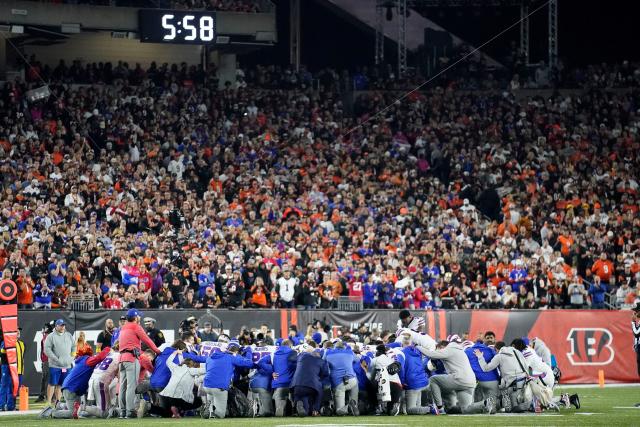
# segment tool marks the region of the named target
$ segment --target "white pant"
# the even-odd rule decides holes
[[[216,388],[203,387],[207,397],[207,403],[210,416],[215,415],[215,417],[222,419],[226,417],[227,408],[228,390],[224,390]]]
[[[410,389],[412,390],[405,389],[404,394],[406,413],[410,415],[422,415],[430,413],[430,407],[422,407],[422,395],[423,391],[427,389],[427,386],[424,387],[419,389]]]
[[[347,415],[348,411],[348,403],[352,400],[358,403],[358,383],[356,378],[353,377],[348,379],[347,383],[340,383],[333,389],[336,412],[337,415]]]

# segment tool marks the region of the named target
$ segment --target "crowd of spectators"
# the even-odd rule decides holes
[[[18,302],[22,308],[60,308],[73,296],[90,294],[98,307],[113,309],[129,306],[148,308],[336,307],[339,296],[361,297],[367,308],[548,308],[629,305],[637,301],[640,275],[640,222],[638,211],[640,92],[636,89],[615,93],[587,89],[583,95],[535,97],[520,102],[504,88],[489,92],[459,92],[446,86],[413,93],[400,102],[392,92],[378,91],[359,98],[350,116],[338,95],[340,73],[325,70],[320,75],[266,67],[239,72],[239,81],[219,89],[215,67],[159,66],[130,68],[125,64],[40,66],[34,58],[24,81],[9,82],[2,88],[0,115],[0,271],[19,284]],[[27,102],[26,91],[41,85],[44,77],[53,95],[36,103]],[[307,84],[315,78],[321,82],[317,89]]]
[[[41,2],[67,4],[79,4],[104,6],[149,8],[172,9],[207,10],[211,10],[227,12],[257,13],[263,11],[261,5],[267,4],[267,1],[245,0],[35,0]]]

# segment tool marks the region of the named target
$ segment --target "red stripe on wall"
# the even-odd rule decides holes
[[[438,315],[439,319],[439,329],[440,339],[443,340],[447,338],[447,331],[446,312],[444,311],[439,311]]]
[[[428,335],[434,338],[435,339],[436,330],[435,323],[435,319],[434,312],[430,310],[427,313],[426,331]]]
[[[302,326],[298,324],[298,313],[297,309],[292,309],[288,311],[290,311],[290,314],[291,324],[295,324],[298,329],[299,333],[300,332],[306,333],[306,329],[304,330],[301,329]]]
[[[283,337],[284,338],[288,336],[288,327],[287,310],[285,309],[280,309],[280,317],[281,337]]]
[[[496,340],[503,340],[505,332],[506,331],[509,319],[509,311],[482,311],[478,310],[471,313],[471,319],[469,327],[469,339],[474,342],[478,337],[478,333],[483,333],[490,330],[494,332],[496,336]]]

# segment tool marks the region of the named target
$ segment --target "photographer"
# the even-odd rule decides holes
[[[42,329],[42,336],[40,350],[40,356],[42,364],[41,373],[41,381],[40,392],[35,402],[37,403],[44,402],[47,394],[47,389],[49,377],[49,365],[48,358],[44,350],[45,348],[45,343],[47,336],[53,332],[55,322],[52,320],[44,325]]]

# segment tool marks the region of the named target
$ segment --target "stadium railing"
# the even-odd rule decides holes
[[[72,311],[94,311],[95,307],[94,302],[94,296],[91,294],[73,294],[68,297],[67,304],[67,308]]]
[[[338,299],[338,306],[337,310],[342,311],[355,312],[359,312],[364,310],[363,305],[363,301],[361,297],[340,296]]]

